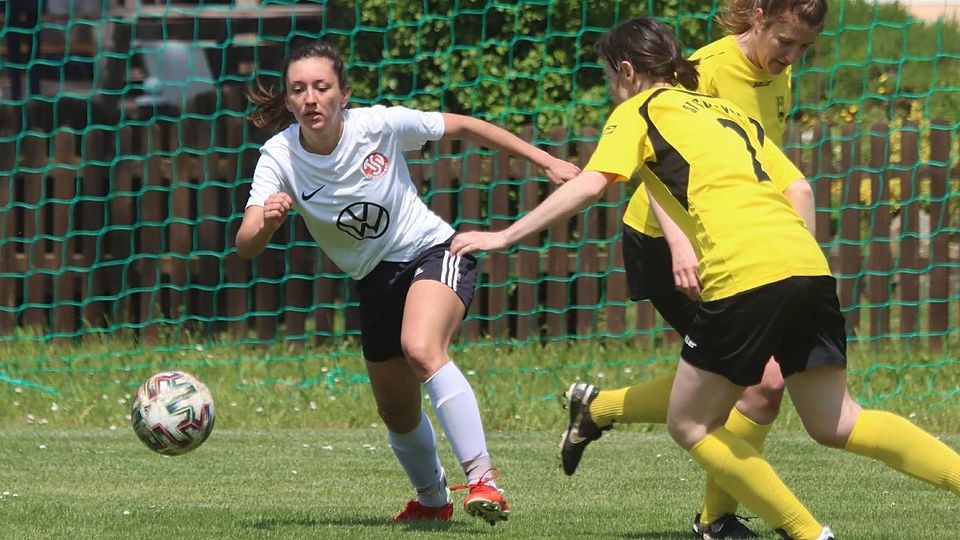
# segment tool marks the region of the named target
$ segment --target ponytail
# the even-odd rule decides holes
[[[699,74],[697,68],[699,62],[681,58],[677,60],[676,67],[674,84],[678,84],[690,90],[697,90],[699,83]]]
[[[255,126],[262,129],[268,128],[276,132],[285,128],[295,121],[294,115],[287,110],[283,93],[278,92],[272,87],[266,88],[261,81],[257,79],[256,88],[247,90],[247,99],[255,105],[255,109],[247,117]]]

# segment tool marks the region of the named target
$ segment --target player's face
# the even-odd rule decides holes
[[[768,72],[775,75],[781,73],[789,66],[798,61],[819,35],[819,29],[809,27],[798,21],[794,16],[786,20],[757,28],[753,37],[754,41],[754,49],[759,66]]]
[[[332,61],[327,58],[305,58],[290,63],[287,70],[286,91],[286,107],[295,117],[301,128],[317,132],[334,131],[339,130],[340,114],[346,105],[349,94],[341,88]]]

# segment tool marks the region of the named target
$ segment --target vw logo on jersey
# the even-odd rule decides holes
[[[377,179],[385,175],[387,171],[389,163],[388,157],[379,152],[372,152],[364,158],[361,168],[362,172],[367,179]]]
[[[357,202],[343,209],[337,219],[337,227],[357,240],[380,238],[389,228],[389,212],[383,207],[371,202]]]

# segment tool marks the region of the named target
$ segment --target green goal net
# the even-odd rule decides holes
[[[82,374],[106,375],[107,384],[128,388],[154,370],[174,365],[227,370],[226,383],[240,389],[281,382],[296,388],[362,384],[356,295],[350,280],[323,255],[295,216],[284,225],[263,255],[252,261],[239,260],[233,244],[261,143],[271,136],[243,119],[249,107],[242,93],[256,78],[273,85],[290,47],[321,37],[344,52],[354,105],[392,104],[473,115],[502,125],[556,154],[583,165],[612,104],[592,45],[606,28],[635,15],[653,15],[675,26],[689,52],[720,36],[716,2],[674,0],[565,2],[546,0],[512,2],[371,0],[362,2],[280,0],[176,3],[103,0],[80,2],[24,0],[4,2],[0,86],[0,373],[0,392],[63,392]],[[833,2],[825,33],[796,67],[786,151],[808,176],[816,193],[818,239],[831,261],[852,340],[852,374],[864,399],[901,398],[935,406],[951,401],[960,389],[958,353],[957,120],[960,115],[960,31],[954,21],[919,19],[896,3]],[[562,391],[558,369],[617,371],[625,383],[653,362],[672,362],[680,343],[646,302],[629,302],[619,249],[621,208],[632,187],[620,185],[585,213],[511,252],[483,257],[476,299],[455,348],[492,359],[478,367],[488,382],[499,377],[542,381],[532,399]],[[503,226],[551,193],[550,182],[515,157],[465,145],[435,144],[409,155],[411,170],[429,207],[463,231]],[[495,350],[545,347],[551,355],[532,352],[530,366],[497,367]]]

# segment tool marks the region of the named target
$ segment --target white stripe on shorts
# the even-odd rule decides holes
[[[461,275],[459,266],[461,261],[461,257],[457,255],[454,259],[453,264],[454,276],[453,283],[451,287],[455,293],[458,289],[459,283]]]
[[[441,274],[440,279],[441,283],[446,284],[447,270],[447,265],[450,254],[450,251],[445,251],[443,260],[441,266]]]
[[[451,257],[450,251],[444,251],[444,258],[442,263],[441,282],[445,284],[455,292],[457,291],[457,287],[460,279],[460,273],[459,264],[461,260],[459,256],[455,256]]]

